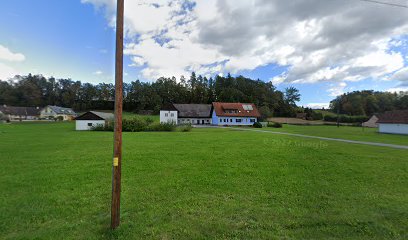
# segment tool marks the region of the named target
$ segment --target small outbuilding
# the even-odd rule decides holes
[[[376,115],[373,115],[370,119],[362,124],[363,127],[373,128],[377,128],[378,126],[378,122],[377,124],[378,118]]]
[[[379,131],[380,133],[401,134],[408,134],[408,110],[398,110],[394,111],[389,111],[384,113],[379,116],[379,120],[377,122],[379,126]]]
[[[114,114],[110,113],[91,111],[89,111],[75,118],[76,124],[76,130],[78,131],[91,130],[92,128],[100,125],[103,126],[109,121],[113,121],[114,119]]]

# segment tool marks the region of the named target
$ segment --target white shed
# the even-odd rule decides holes
[[[115,116],[111,113],[99,112],[91,111],[83,114],[75,118],[76,124],[76,131],[91,130],[93,126],[94,127],[98,126],[99,125],[105,126],[106,122],[109,121],[113,121]]]
[[[408,134],[408,110],[397,110],[395,111],[389,111],[379,116],[379,120],[377,122],[379,125],[379,131],[380,133],[401,134]]]

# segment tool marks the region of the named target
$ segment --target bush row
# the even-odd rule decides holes
[[[175,131],[176,129],[176,125],[171,123],[154,123],[153,119],[147,118],[146,119],[140,118],[135,118],[130,120],[126,119],[122,119],[122,131],[125,132],[138,132],[159,131],[166,132]],[[114,123],[112,122],[108,122],[104,125],[106,126],[101,125],[95,126],[91,129],[94,131],[113,131],[114,129]],[[186,128],[184,131],[190,131],[191,129]]]
[[[344,123],[361,123],[367,121],[369,118],[366,116],[353,116],[343,115],[339,115],[339,122]],[[337,122],[337,115],[325,115],[324,117],[324,121],[333,122]]]
[[[273,122],[268,122],[268,123],[267,127],[278,128],[282,128],[283,127],[281,123]]]

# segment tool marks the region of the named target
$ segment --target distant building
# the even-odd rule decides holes
[[[260,114],[255,104],[251,103],[231,103],[213,102],[212,123],[214,125],[229,125],[227,126],[236,125],[248,125],[246,126],[252,125],[257,122],[261,115]]]
[[[40,109],[37,107],[16,107],[4,105],[0,107],[0,113],[2,113],[8,120],[13,121],[34,120],[38,120],[40,117]]]
[[[163,123],[187,124],[198,125],[211,125],[211,116],[212,104],[173,104],[168,106],[163,107],[160,113],[160,122]]]
[[[408,134],[408,110],[397,110],[395,111],[390,111],[386,112],[383,114],[379,115],[379,119],[377,122],[379,126],[379,132],[381,133],[402,134]]]
[[[160,122],[163,123],[188,124],[197,125],[229,125],[227,126],[236,125],[252,125],[259,120],[260,114],[255,105],[251,103],[227,103],[215,102],[212,104],[173,104],[163,107],[160,112]]]
[[[114,119],[114,114],[101,112],[90,111],[83,114],[75,118],[76,124],[76,131],[91,130],[93,126],[94,127],[99,126],[97,125],[105,126],[108,120],[109,121],[113,121]]]
[[[72,120],[75,118],[76,114],[71,108],[67,108],[56,106],[51,106],[49,105],[41,110],[41,115],[40,113],[41,118],[46,119],[52,118],[55,119],[59,117],[62,117],[62,120],[65,121]]]
[[[172,103],[161,108],[160,113],[160,123],[170,123],[177,124],[178,118],[178,111],[174,106]]]
[[[373,115],[370,119],[362,124],[363,127],[376,128],[378,127],[378,122],[377,124],[378,118],[376,115]]]

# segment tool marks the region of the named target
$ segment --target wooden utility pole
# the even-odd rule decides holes
[[[112,193],[111,216],[111,228],[114,229],[118,227],[120,223],[120,203],[121,181],[121,171],[122,149],[122,119],[123,97],[123,49],[124,15],[124,0],[117,0],[117,10],[116,33],[116,54],[115,77],[115,111],[114,134],[114,150],[113,155],[112,178]]]

